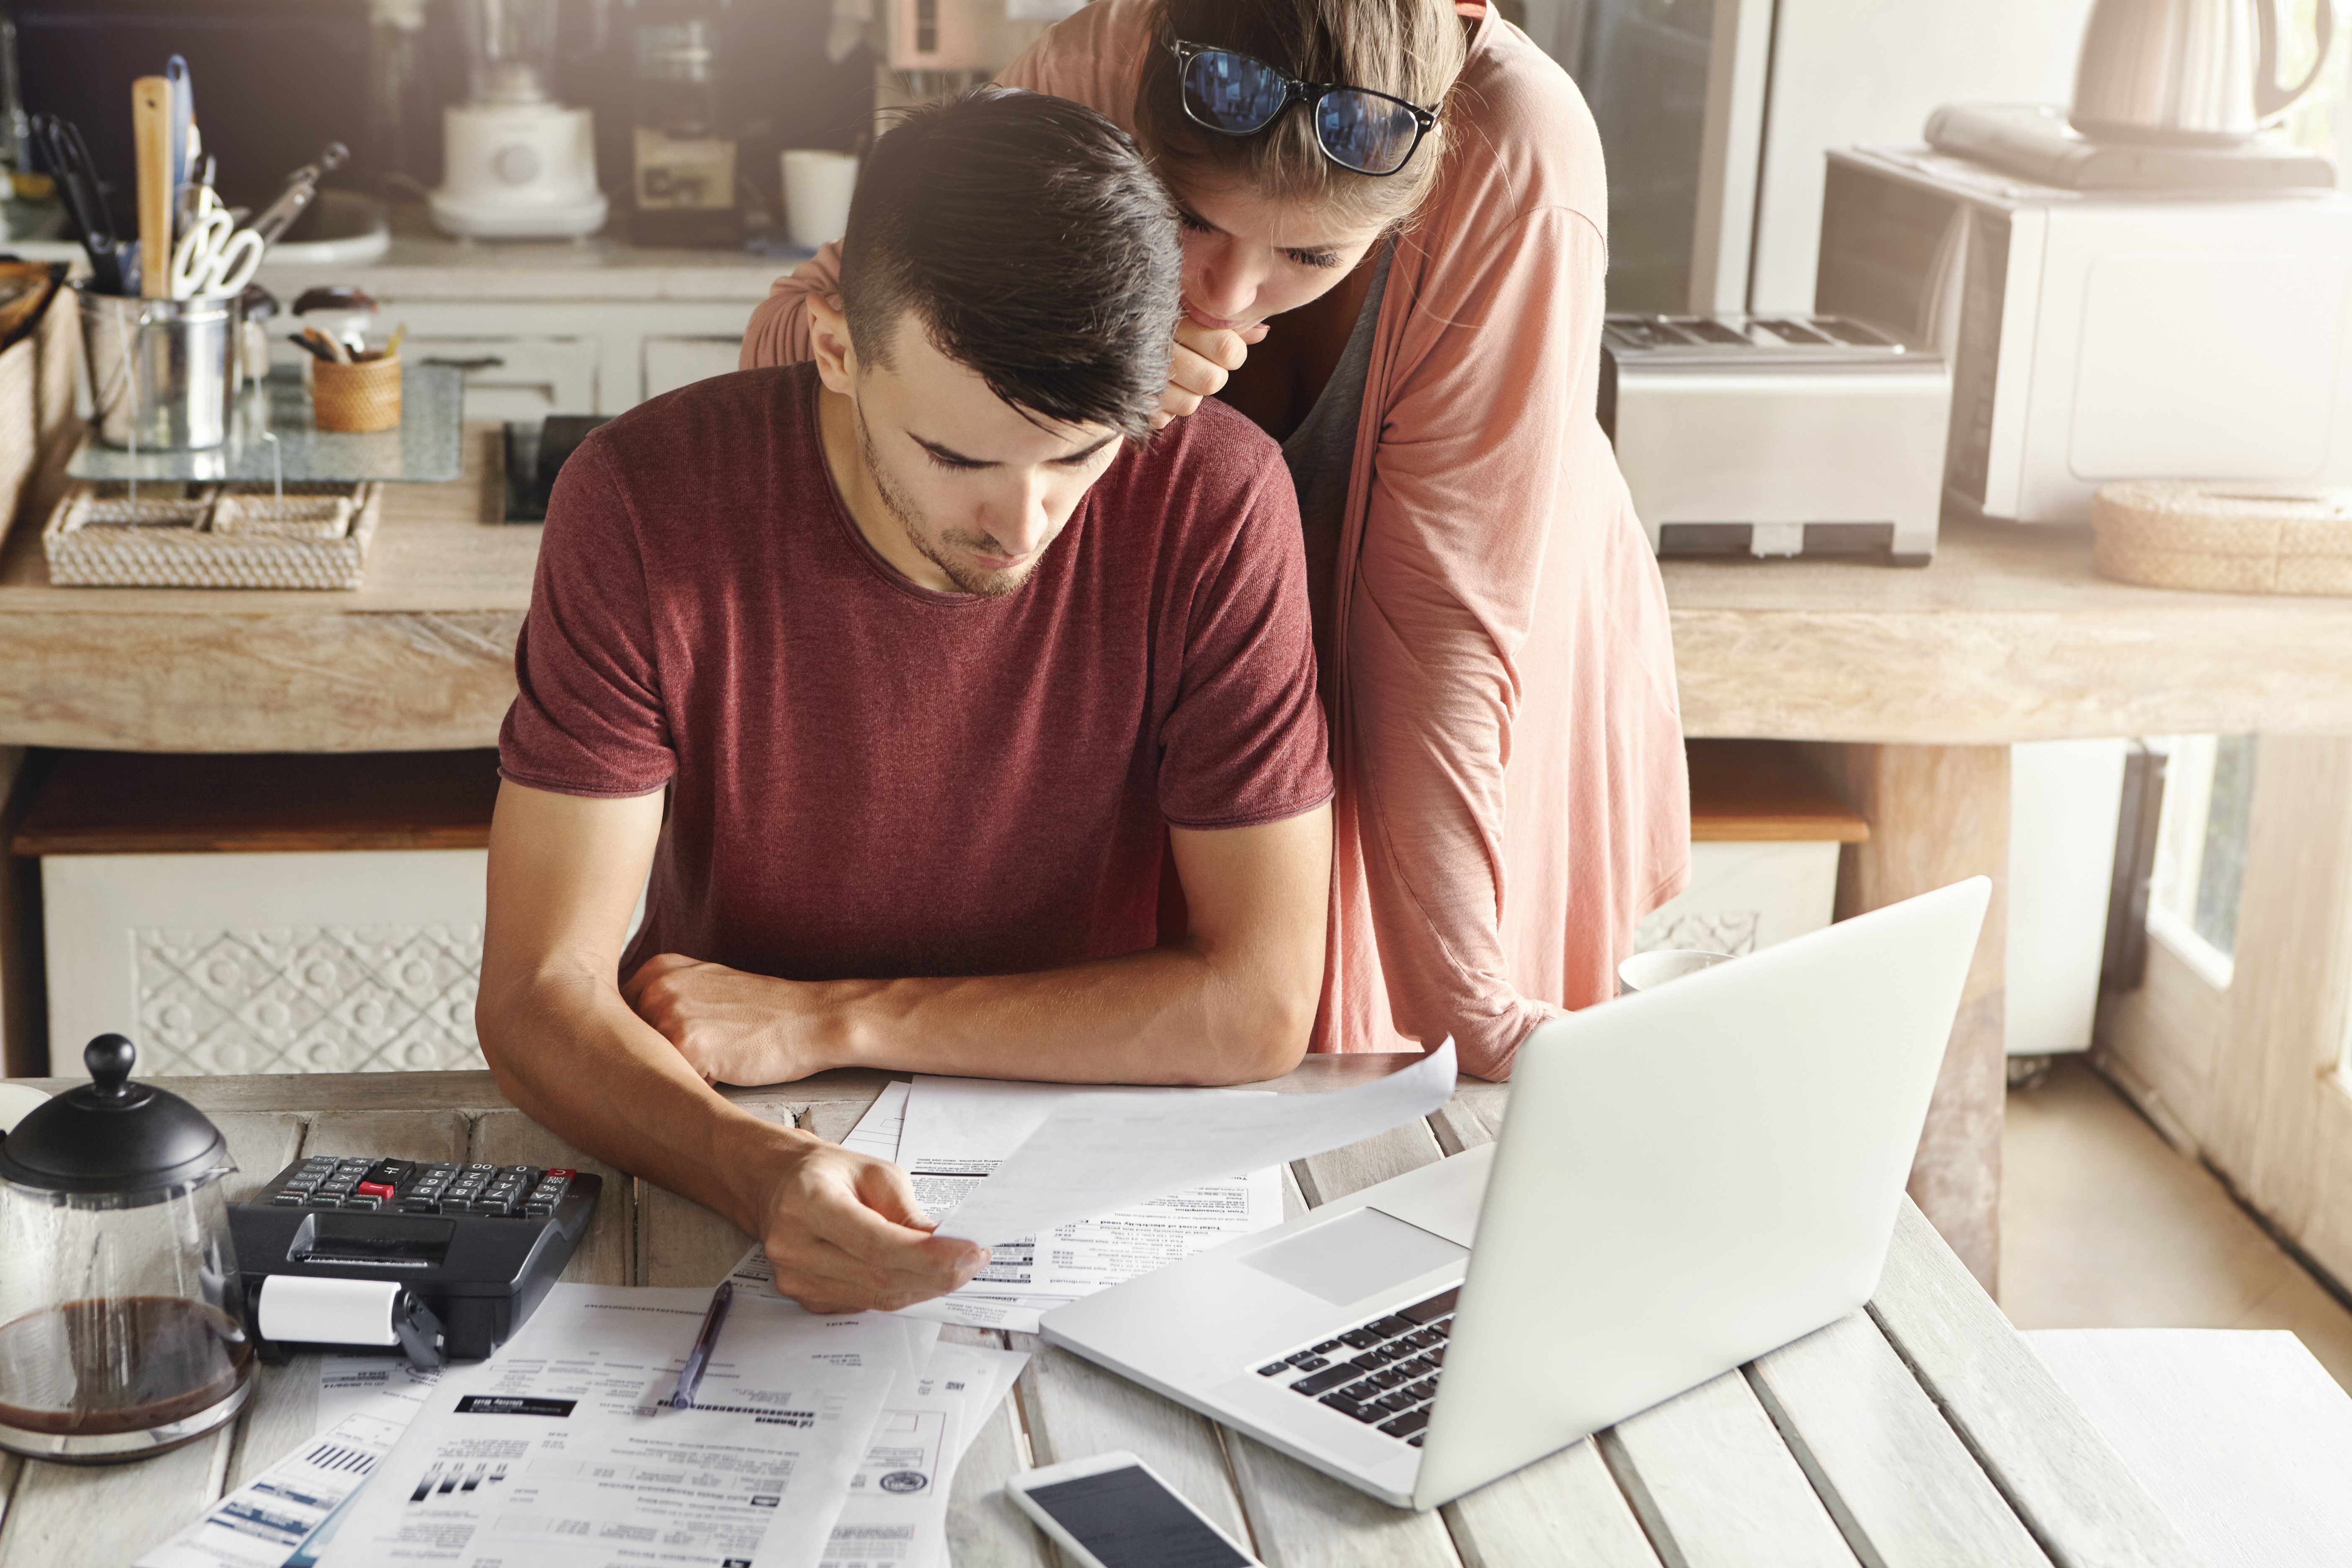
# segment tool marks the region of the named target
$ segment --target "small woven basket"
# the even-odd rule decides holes
[[[310,385],[314,427],[322,431],[347,433],[374,433],[398,428],[402,418],[402,363],[396,355],[346,364],[318,361],[310,365]]]
[[[205,487],[178,498],[141,497],[134,509],[115,486],[77,485],[59,500],[43,532],[51,583],[63,585],[315,589],[350,590],[361,586],[378,515],[381,488],[372,484],[290,487],[281,501],[268,488]],[[330,517],[339,521],[341,532],[326,535]]]
[[[303,539],[339,540],[350,533],[352,518],[362,500],[362,487],[328,483],[299,483],[285,485],[282,494],[266,490],[224,492],[215,501],[209,526],[215,533],[240,533]]]
[[[2352,595],[2352,490],[2302,490],[2225,481],[2146,480],[2105,484],[2094,495],[2095,564],[2104,575],[2147,585],[2211,592],[2310,595]]]

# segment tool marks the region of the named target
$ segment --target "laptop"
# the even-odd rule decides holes
[[[1979,877],[1540,1026],[1518,1052],[1501,1138],[1045,1314],[1044,1337],[1391,1503],[1432,1509],[1858,1310],[1874,1291],[1987,906],[1990,882]]]

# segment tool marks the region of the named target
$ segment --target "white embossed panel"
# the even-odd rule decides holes
[[[89,1037],[112,1030],[130,1035],[139,1048],[138,1073],[157,1075],[481,1068],[472,1018],[478,976],[487,855],[481,849],[379,852],[47,857],[42,862],[52,1062],[72,1065]]]
[[[1637,929],[1634,952],[1693,949],[1742,955],[1827,926],[1832,918],[1839,847],[1833,840],[1788,842],[1702,842],[1692,845],[1692,876],[1685,891],[1648,916]]]
[[[136,927],[131,933],[139,991],[138,1012],[143,1069],[159,1074],[318,1072],[483,1068],[472,1022],[482,946],[478,924],[207,931]]]

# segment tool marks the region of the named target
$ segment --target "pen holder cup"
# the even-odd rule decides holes
[[[100,441],[110,447],[161,450],[204,449],[222,446],[227,438],[236,385],[242,310],[235,297],[178,300],[141,299],[99,293],[85,280],[75,281],[93,394],[94,423]]]
[[[396,429],[402,421],[402,363],[396,355],[347,364],[316,361],[309,367],[314,426],[322,432],[373,433]]]

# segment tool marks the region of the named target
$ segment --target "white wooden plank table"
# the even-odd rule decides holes
[[[1878,1296],[1868,1309],[1427,1515],[1391,1509],[1234,1432],[1031,1337],[950,1329],[950,1337],[1028,1350],[1033,1362],[971,1450],[954,1484],[949,1532],[956,1568],[1053,1568],[1052,1551],[1000,1494],[1015,1470],[1121,1447],[1135,1450],[1276,1568],[1507,1568],[1562,1563],[1615,1568],[1770,1568],[1774,1565],[2168,1568],[2194,1561],[2179,1532],[1934,1232],[1907,1203]],[[566,1277],[611,1283],[714,1284],[750,1242],[709,1211],[583,1157],[507,1105],[486,1073],[194,1079],[163,1081],[214,1115],[241,1165],[231,1195],[241,1195],[306,1151],[565,1164],[605,1173],[604,1197]],[[0,1568],[127,1564],[308,1436],[316,1402],[313,1367],[267,1369],[238,1423],[184,1449],[131,1466],[92,1469],[0,1459]],[[1295,1205],[1316,1205],[1497,1135],[1507,1091],[1469,1080],[1429,1120],[1294,1165],[1286,1184]],[[881,1074],[847,1072],[733,1096],[769,1115],[840,1137],[886,1081]],[[1270,1088],[1317,1092],[1396,1069],[1407,1058],[1317,1058]]]

